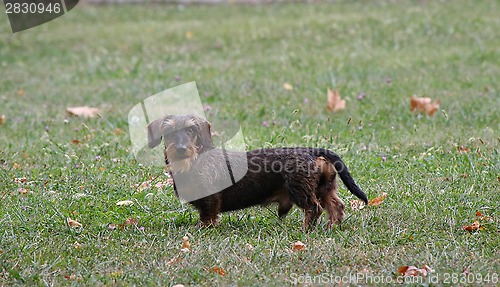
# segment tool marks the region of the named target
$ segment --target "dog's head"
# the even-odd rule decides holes
[[[158,146],[163,138],[165,145],[165,160],[170,163],[173,171],[187,171],[199,154],[212,149],[212,140],[210,130],[210,123],[204,119],[193,115],[168,115],[151,122],[148,126],[148,146],[151,148]]]

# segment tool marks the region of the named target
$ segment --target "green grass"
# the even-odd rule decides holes
[[[0,114],[7,118],[0,128],[0,285],[163,285],[196,285],[281,286],[290,284],[301,275],[328,277],[362,274],[396,280],[398,266],[429,264],[439,278],[437,285],[454,285],[451,279],[470,279],[466,285],[497,285],[491,280],[500,269],[499,203],[500,195],[499,129],[500,24],[497,1],[462,1],[340,1],[332,5],[208,6],[99,6],[79,5],[68,14],[42,26],[12,35],[5,16],[0,29]],[[347,218],[341,228],[325,231],[321,226],[307,235],[300,230],[302,214],[296,207],[283,222],[277,218],[275,208],[254,208],[222,215],[220,226],[212,229],[196,228],[197,214],[193,208],[176,200],[171,188],[140,190],[132,186],[152,178],[161,179],[163,169],[139,165],[132,155],[127,126],[127,111],[141,100],[162,90],[195,80],[204,102],[213,107],[208,117],[239,120],[250,149],[265,146],[322,146],[340,153],[359,185],[371,199],[386,191],[387,199],[379,206],[357,211],[346,208]],[[432,118],[409,113],[409,97],[414,94],[442,100],[440,111]],[[104,108],[101,119],[72,118],[64,122],[66,106],[89,105]],[[347,110],[334,114],[326,112],[326,87],[335,85],[347,102]],[[461,229],[475,220],[476,210],[495,219],[484,223],[486,229],[472,234]],[[293,243],[299,239],[308,246],[304,252],[292,252]],[[188,235],[192,251],[181,253],[182,237]],[[68,216],[83,224],[83,228],[70,228],[65,221]],[[341,196],[347,204],[354,197],[341,185]],[[461,275],[463,270],[491,281],[482,281]],[[133,206],[116,206],[119,200],[134,200]],[[130,217],[137,219],[139,225],[122,225]],[[458,145],[471,149],[469,153],[457,153]],[[211,271],[215,267],[224,269],[224,276]],[[282,88],[285,81],[295,88],[291,91]],[[26,177],[27,183],[16,183],[14,179]],[[356,100],[359,93],[367,94],[362,100]],[[26,188],[28,192],[22,195],[18,188]],[[116,127],[125,131],[116,135]]]

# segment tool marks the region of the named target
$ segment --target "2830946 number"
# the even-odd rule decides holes
[[[59,14],[62,8],[60,3],[50,3],[46,4],[42,3],[5,3],[6,10],[6,14],[37,14],[50,13]]]

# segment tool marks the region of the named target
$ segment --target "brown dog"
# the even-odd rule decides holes
[[[337,173],[349,190],[367,204],[367,197],[355,183],[347,168],[338,155],[328,150],[319,148],[277,148],[259,149],[245,153],[213,148],[209,122],[201,118],[190,115],[169,115],[154,121],[148,125],[148,147],[153,148],[160,144],[163,137],[165,144],[164,154],[166,163],[170,165],[171,174],[174,180],[174,187],[177,196],[187,200],[199,211],[202,226],[211,226],[217,223],[219,213],[241,209],[256,205],[266,205],[274,202],[278,202],[278,215],[283,218],[295,204],[304,210],[304,230],[313,229],[324,208],[328,213],[328,226],[342,221],[344,217],[344,204],[337,194],[338,186],[336,181]],[[219,176],[228,170],[232,181],[228,186],[226,176]],[[238,176],[237,171],[244,167],[245,173]],[[203,192],[208,189],[208,193]]]

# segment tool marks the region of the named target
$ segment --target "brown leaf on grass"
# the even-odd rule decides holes
[[[477,216],[479,220],[484,221],[490,221],[490,222],[494,221],[492,217],[491,216],[487,216],[483,215],[480,211],[477,211],[476,213],[476,217]]]
[[[77,145],[81,143],[81,141],[77,139],[72,139],[71,142],[72,144]]]
[[[178,263],[182,260],[182,257],[175,257],[173,258],[166,262],[166,263],[168,266],[172,266]]]
[[[226,274],[226,273],[222,268],[218,267],[214,267],[212,268],[208,271],[215,273],[220,274],[218,275],[225,276]]]
[[[20,97],[24,97],[25,95],[25,90],[23,88],[19,88],[17,91],[17,95]]]
[[[123,130],[119,128],[115,128],[113,131],[114,134],[117,135],[121,135],[123,132]]]
[[[151,180],[148,180],[139,184],[136,184],[132,186],[135,190],[136,188],[138,192],[141,192],[150,188],[151,186]]]
[[[429,116],[433,116],[440,106],[440,102],[439,100],[432,102],[431,98],[427,97],[421,97],[411,96],[410,99],[410,111],[414,112],[414,111],[428,114]]]
[[[458,146],[460,147],[457,147],[457,152],[461,154],[464,153],[469,153],[470,151],[470,149],[462,146]]]
[[[346,101],[340,98],[340,95],[337,89],[336,89],[332,91],[328,86],[327,93],[327,110],[331,112],[336,112],[342,110],[344,110],[346,106]]]
[[[14,182],[18,184],[23,184],[27,182],[27,178],[25,177],[21,177],[23,178],[16,178],[15,177]]]
[[[4,124],[6,120],[6,116],[5,115],[1,115],[0,118],[0,125]]]
[[[293,251],[295,252],[305,250],[306,246],[303,242],[299,241],[298,241],[293,244]]]
[[[254,246],[252,244],[248,243],[245,244],[245,249],[251,251],[255,250],[254,249]]]
[[[405,277],[414,276],[425,276],[429,273],[435,272],[436,271],[427,265],[425,264],[421,267],[423,268],[418,268],[414,266],[402,266],[398,268],[398,273]]]
[[[138,220],[132,217],[128,218],[125,222],[126,225],[136,225],[138,224]]]
[[[74,227],[82,227],[82,224],[77,221],[72,219],[68,217],[67,220],[67,221],[69,225],[69,226]]]
[[[183,243],[182,241],[182,249],[190,249],[190,244],[188,236],[184,236],[182,239]]]
[[[100,112],[100,109],[92,107],[86,106],[82,106],[78,107],[67,107],[66,109],[66,113],[68,117],[79,117],[90,118],[98,116]]]
[[[368,202],[368,206],[376,206],[381,204],[382,203],[383,203],[387,196],[387,193],[383,192],[381,195],[373,199]]]
[[[480,224],[478,220],[476,220],[470,225],[464,225],[462,228],[463,230],[471,232],[474,231],[482,230],[486,229],[482,226]]]
[[[82,276],[80,275],[70,274],[72,275],[64,275],[63,277],[68,280],[73,281],[78,280],[76,281],[80,281],[82,280]]]

